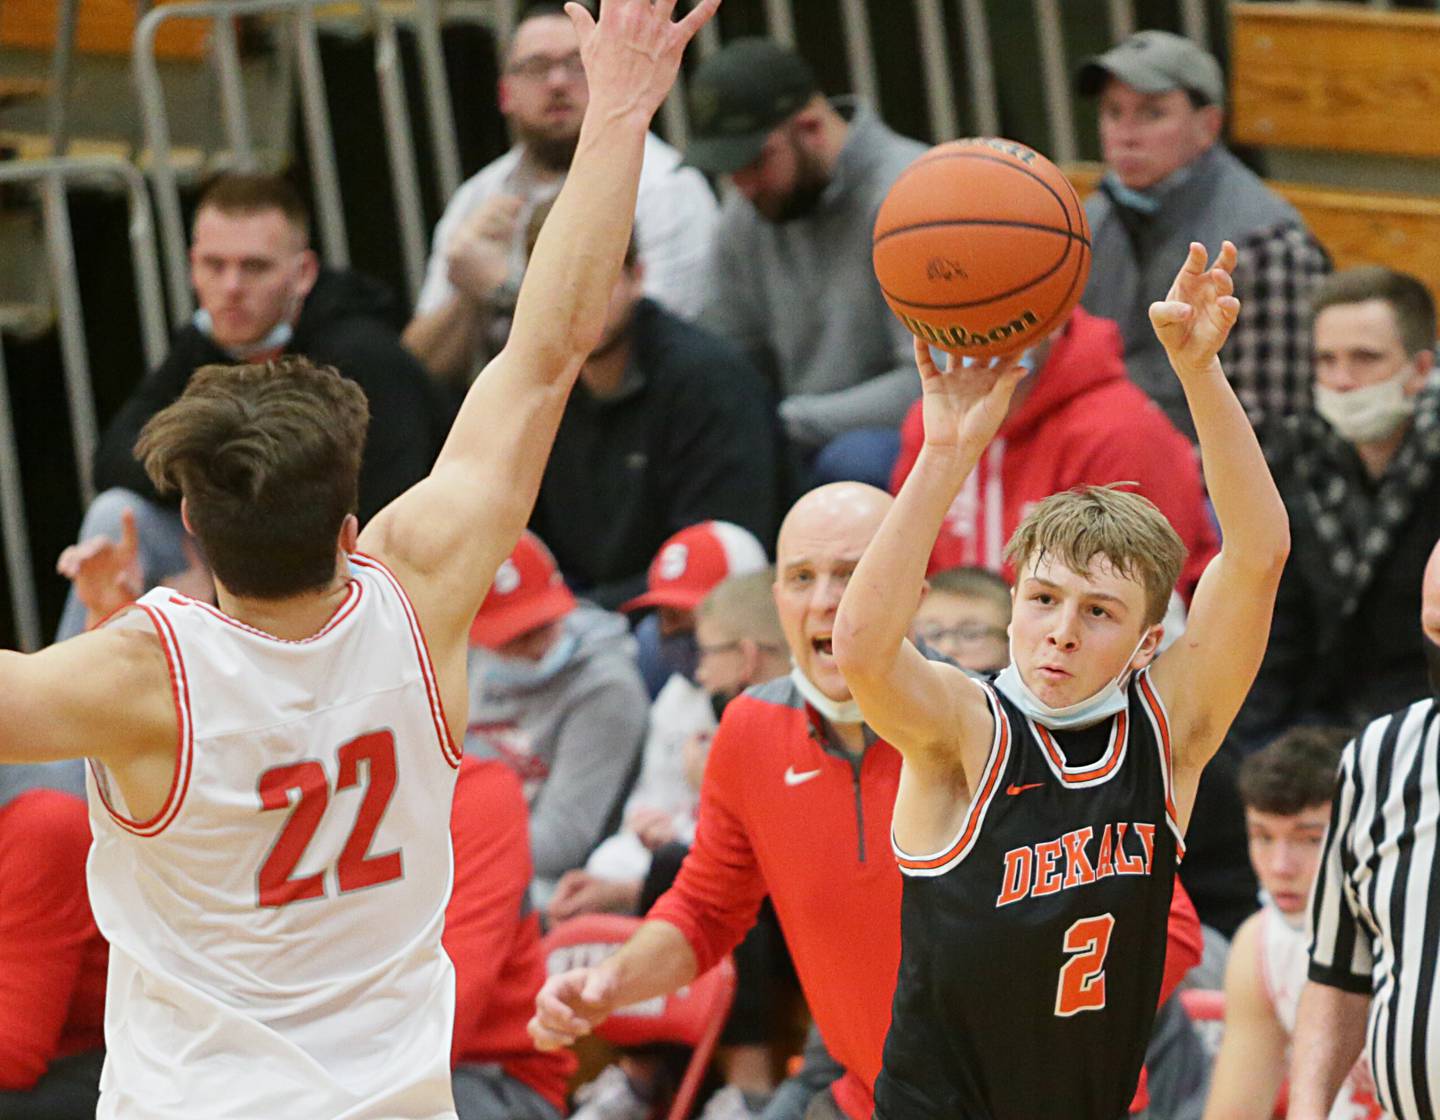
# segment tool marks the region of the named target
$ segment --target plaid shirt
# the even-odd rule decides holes
[[[1253,424],[1259,424],[1264,418],[1295,414],[1310,408],[1312,372],[1309,300],[1313,289],[1332,268],[1327,252],[1304,227],[1287,223],[1261,230],[1237,242],[1238,258],[1233,274],[1236,295],[1243,310],[1221,355],[1229,380]]]

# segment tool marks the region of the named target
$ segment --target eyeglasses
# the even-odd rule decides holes
[[[506,70],[510,75],[532,81],[546,80],[557,67],[561,69],[565,80],[572,81],[582,79],[585,74],[583,62],[579,51],[562,57],[536,55],[512,61]]]
[[[697,652],[701,659],[738,649],[745,643],[744,638],[726,642],[707,645],[697,643]],[[753,642],[757,649],[770,652],[778,652],[780,647],[772,643]]]
[[[975,645],[988,640],[1005,640],[1007,636],[1005,628],[986,625],[982,623],[964,623],[954,627],[930,626],[917,627],[917,633],[927,644],[936,645],[949,641],[964,645]]]

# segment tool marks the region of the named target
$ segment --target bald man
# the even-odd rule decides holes
[[[779,533],[774,597],[793,665],[790,675],[749,689],[727,706],[713,743],[701,790],[696,839],[672,890],[659,900],[634,938],[603,964],[554,976],[540,992],[530,1031],[541,1049],[568,1045],[590,1030],[614,1008],[677,990],[729,952],[753,924],[763,896],[771,896],[813,1016],[844,1076],[809,1102],[805,1117],[869,1119],[899,957],[900,875],[890,851],[889,830],[900,770],[900,755],[866,727],[835,664],[830,643],[836,608],[851,573],[892,502],[886,492],[848,481],[806,493],[789,512]],[[765,1117],[778,1119],[794,1098],[782,1090]]]

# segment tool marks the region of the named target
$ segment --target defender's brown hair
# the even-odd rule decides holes
[[[1095,558],[1102,555],[1122,576],[1139,581],[1146,593],[1146,626],[1162,621],[1188,551],[1170,523],[1152,502],[1137,494],[1118,488],[1132,483],[1115,483],[1103,486],[1084,486],[1051,495],[1038,504],[1017,528],[1006,548],[1005,557],[1015,570],[1018,583],[1028,562],[1050,557],[1081,576],[1088,573]]]
[[[1244,806],[1261,812],[1290,816],[1316,805],[1331,803],[1337,786],[1339,762],[1344,745],[1353,734],[1348,729],[1325,726],[1298,726],[1289,730],[1243,761],[1238,772],[1238,791]]]
[[[344,518],[357,509],[359,468],[370,414],[363,390],[331,368],[315,365],[303,357],[289,356],[262,364],[212,365],[196,370],[180,399],[155,415],[142,430],[134,451],[161,493],[178,491],[185,499],[189,522],[217,579],[234,595],[279,600],[323,587],[335,576],[337,540]]]

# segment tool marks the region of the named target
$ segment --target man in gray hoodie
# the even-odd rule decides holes
[[[635,773],[646,726],[648,698],[634,659],[634,646],[624,617],[579,603],[564,584],[552,555],[536,535],[527,532],[501,567],[471,629],[468,668],[471,713],[465,739],[465,753],[505,761],[520,776],[531,813],[530,832],[535,871],[530,898],[537,908],[545,907],[560,875],[583,866],[590,852],[609,831]]]

